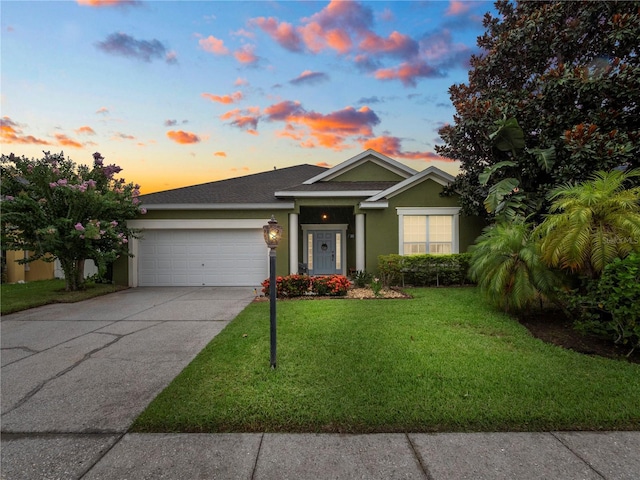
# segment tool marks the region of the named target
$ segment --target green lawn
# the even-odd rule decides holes
[[[640,429],[640,365],[622,361],[587,356],[549,345],[532,337],[517,321],[486,306],[475,288],[410,289],[413,300],[348,300],[278,301],[278,369],[269,369],[269,302],[253,303],[222,331],[148,408],[134,423],[134,432],[406,432],[459,431],[516,431]]]
[[[2,284],[0,287],[0,313],[4,315],[27,309],[52,303],[71,303],[76,302],[97,296],[121,290],[124,287],[108,284],[88,284],[86,289],[74,292],[65,292],[65,280],[54,279],[56,280],[46,280],[36,281],[20,284]]]

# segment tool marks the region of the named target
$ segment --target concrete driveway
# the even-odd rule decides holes
[[[1,327],[2,365],[2,433],[16,432],[27,433],[124,432],[135,418],[162,389],[193,359],[195,355],[241,311],[255,296],[252,288],[193,287],[166,288],[135,288],[73,304],[50,305],[2,317]]]
[[[50,451],[47,439],[70,444],[53,450],[80,463],[112,445],[128,428],[136,417],[215,335],[219,333],[255,296],[253,288],[223,287],[141,288],[127,290],[77,303],[50,305],[4,316],[1,320],[1,393],[3,474],[13,461],[20,463],[31,456],[31,462]],[[99,434],[78,437],[42,434],[78,434]]]

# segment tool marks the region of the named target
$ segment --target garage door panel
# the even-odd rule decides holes
[[[138,271],[139,285],[144,286],[169,286],[173,285],[194,286],[206,285],[217,286],[257,286],[268,276],[267,267],[267,249],[260,229],[253,230],[169,230],[145,231],[139,245]]]

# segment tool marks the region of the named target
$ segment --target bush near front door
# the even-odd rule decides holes
[[[333,296],[345,296],[351,285],[349,280],[343,275],[313,276],[295,274],[284,277],[280,276],[276,278],[277,298],[285,298],[298,297],[306,295]],[[266,297],[270,295],[270,280],[267,279],[262,282],[262,291]]]

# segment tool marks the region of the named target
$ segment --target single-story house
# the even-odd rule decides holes
[[[268,275],[268,249],[264,241],[262,228],[273,214],[283,229],[282,239],[277,249],[277,275],[306,272],[311,275],[347,274],[357,271],[377,272],[378,255],[395,253],[403,255],[425,253],[440,254],[464,252],[472,245],[484,225],[481,218],[462,215],[457,196],[441,196],[444,187],[454,180],[451,175],[433,166],[419,172],[373,150],[367,150],[331,168],[305,164],[219,181],[143,195],[141,200],[148,214],[129,222],[128,226],[141,230],[141,238],[129,242],[132,257],[118,260],[114,269],[114,281],[132,286],[258,286]]]

